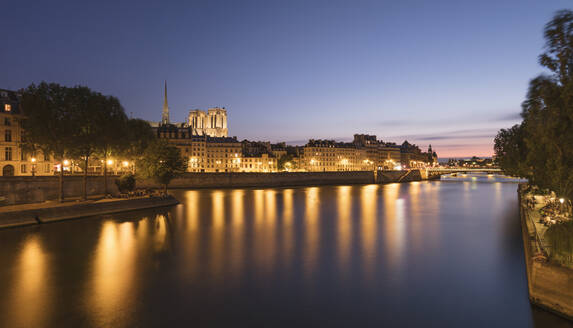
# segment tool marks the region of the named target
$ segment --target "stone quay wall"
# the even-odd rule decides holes
[[[418,181],[425,179],[423,170],[411,170],[407,171],[349,171],[325,172],[291,172],[269,173],[187,173],[171,182],[169,188],[185,189],[206,188],[266,187],[308,186],[350,184],[388,183]],[[31,177],[0,177],[0,205],[13,205],[58,200],[59,176],[41,176]],[[83,176],[64,176],[64,198],[80,198],[83,188]],[[104,195],[103,176],[88,176],[87,189],[88,195]],[[161,188],[162,186],[148,180],[138,180],[135,188]],[[119,192],[115,184],[116,176],[108,176],[108,192],[116,196]]]
[[[540,252],[540,246],[537,239],[534,225],[529,216],[529,210],[522,198],[523,184],[518,189],[521,223],[528,282],[529,296],[531,303],[567,318],[573,321],[573,270],[551,262],[541,261],[536,261],[535,258]]]
[[[223,188],[246,187],[273,187],[296,186],[323,185],[352,184],[367,184],[374,183],[374,173],[371,171],[342,171],[338,172],[290,172],[268,173],[187,173],[171,182],[168,188]],[[150,181],[137,182],[137,188],[158,188],[160,186]]]
[[[78,203],[72,202],[62,204],[58,203],[46,205],[42,204],[13,206],[14,208],[8,211],[4,211],[0,212],[0,228],[5,228],[46,223],[65,220],[131,211],[175,205],[179,203],[173,196],[167,197],[146,197],[127,199],[122,199],[102,200],[95,202],[91,201]]]
[[[49,201],[58,199],[59,189],[59,176],[38,176],[34,177],[28,176],[22,176],[20,177],[0,177],[0,197],[3,197],[0,205],[11,205]],[[83,188],[83,177],[79,176],[64,176],[64,198],[77,197],[81,196]],[[88,176],[87,183],[87,195],[104,195],[104,180],[103,176]],[[115,184],[115,176],[108,176],[108,193],[117,194],[118,190]]]

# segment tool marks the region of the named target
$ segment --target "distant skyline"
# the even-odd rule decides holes
[[[376,134],[379,139],[400,143],[406,139],[425,150],[430,143],[440,157],[491,156],[494,136],[499,129],[517,123],[529,81],[543,71],[536,61],[543,48],[543,28],[557,10],[571,8],[571,1],[514,0],[509,1],[252,1],[84,2],[55,0],[50,2],[12,1],[3,5],[2,29],[4,49],[1,53],[0,88],[16,90],[45,80],[70,86],[80,84],[119,98],[129,115],[160,122],[163,102],[163,82],[167,80],[171,121],[184,121],[190,109],[220,106],[228,109],[229,135],[244,139],[282,141],[292,144],[304,144],[310,138],[349,141],[355,133]]]

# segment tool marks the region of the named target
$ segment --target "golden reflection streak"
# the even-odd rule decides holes
[[[167,228],[168,230],[167,224],[168,224],[166,215],[160,214],[156,216],[154,222],[155,227],[154,236],[154,247],[156,251],[160,251],[164,249],[167,245]]]
[[[244,190],[234,189],[231,194],[232,202],[232,217],[231,246],[230,250],[231,256],[231,267],[233,272],[240,272],[244,256],[243,251],[244,253]]]
[[[41,241],[36,235],[27,239],[20,254],[19,260],[14,269],[14,280],[12,293],[13,305],[10,315],[7,327],[38,327],[47,326],[46,322],[47,316],[50,311],[51,286],[47,269],[47,265],[48,259],[42,248]]]
[[[276,255],[277,242],[276,237],[276,219],[277,214],[276,209],[276,191],[272,189],[267,189],[269,190],[265,190],[265,211],[264,228],[265,232],[262,234],[265,238],[262,247],[264,247],[264,263],[267,265],[266,270],[270,272],[273,268]]]
[[[306,241],[304,249],[306,259],[304,264],[306,273],[310,276],[315,271],[318,250],[319,236],[318,225],[320,198],[319,191],[321,190],[317,187],[306,188],[306,197],[305,216],[304,220],[305,224],[305,236]]]
[[[187,226],[187,230],[192,233],[198,229],[199,219],[199,192],[195,190],[190,190],[185,192],[185,206],[187,210],[186,216]]]
[[[276,207],[275,190],[270,189],[268,190],[254,190],[254,197],[255,221],[254,242],[255,260],[258,265],[260,265],[260,269],[266,272],[272,271],[273,267],[276,245],[275,234],[274,230],[276,223]]]
[[[185,215],[187,233],[185,235],[186,240],[189,240],[184,244],[185,248],[186,260],[184,269],[186,274],[191,278],[192,276],[197,274],[200,270],[200,251],[199,253],[200,238],[202,235],[199,230],[200,226],[199,224],[200,218],[199,214],[201,210],[200,192],[195,190],[190,190],[185,192],[184,198],[185,200],[186,217]]]
[[[150,221],[149,217],[144,217],[138,221],[135,228],[136,230],[136,239],[140,242],[141,242],[146,239],[149,233],[149,229]]]
[[[225,195],[223,191],[219,190],[211,192],[212,210],[212,221],[213,223],[211,228],[212,232],[210,249],[211,253],[209,258],[211,262],[212,272],[216,278],[221,272],[224,260],[224,235],[225,213],[225,204],[224,199]]]
[[[349,262],[351,247],[352,231],[351,208],[351,194],[352,186],[341,186],[337,188],[338,222],[337,226],[338,228],[338,254],[340,262],[340,271],[345,272],[349,270]]]
[[[503,200],[502,195],[502,184],[499,182],[494,182],[493,185],[494,185],[495,195],[494,199],[495,203],[495,205],[499,207],[500,206],[504,205],[502,201]]]
[[[434,218],[440,218],[441,216],[440,209],[441,211],[441,198],[440,198],[442,191],[440,190],[442,185],[440,181],[432,181],[425,184],[429,187],[426,188],[424,202],[425,200],[424,206]],[[439,249],[439,239],[440,231],[439,226],[430,222],[425,222],[423,228],[423,235],[429,238],[433,246],[432,249]]]
[[[99,327],[114,326],[124,326],[123,318],[118,313],[129,311],[134,299],[135,261],[136,250],[133,226],[133,222],[126,222],[119,224],[108,220],[103,224],[93,263],[94,267],[92,281],[92,288],[88,288],[89,308],[87,312],[93,315],[94,325]]]
[[[262,222],[264,213],[264,191],[259,189],[260,190],[255,190],[253,191],[254,195],[254,217],[255,225],[259,226]]]
[[[421,222],[420,217],[421,216],[420,209],[420,204],[419,198],[421,191],[421,186],[422,182],[414,181],[407,184],[408,190],[408,202],[409,216],[411,220],[408,225],[412,234],[411,241],[413,248],[418,248],[423,244],[423,240],[426,233],[422,230],[425,222]]]
[[[283,247],[284,260],[285,264],[289,264],[292,258],[294,247],[293,208],[293,189],[284,189],[283,192],[283,212],[282,216],[283,238]]]
[[[361,188],[361,225],[362,253],[362,257],[364,269],[364,273],[370,278],[372,278],[373,268],[375,260],[376,252],[377,226],[377,195],[378,185],[366,185]]]
[[[397,270],[401,263],[404,251],[405,235],[405,226],[403,209],[403,199],[398,199],[401,185],[397,183],[388,184],[383,187],[384,206],[385,214],[385,237],[387,254],[390,266]]]

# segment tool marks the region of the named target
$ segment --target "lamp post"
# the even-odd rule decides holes
[[[36,162],[36,158],[34,157],[31,158],[32,166],[32,177],[35,177]]]
[[[560,212],[563,212],[563,208],[564,198],[560,198],[559,200],[560,204]]]

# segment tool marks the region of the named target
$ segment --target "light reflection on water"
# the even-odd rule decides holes
[[[48,276],[48,255],[43,247],[40,237],[36,235],[24,240],[20,253],[14,264],[14,280],[11,286],[12,290],[10,294],[3,293],[4,297],[8,295],[13,300],[8,313],[9,319],[13,326],[24,327],[39,327],[46,321],[50,312],[52,292],[50,281],[46,278]]]
[[[468,176],[437,181],[399,184],[309,187],[277,189],[242,189],[174,191],[182,204],[168,210],[146,211],[25,228],[0,231],[2,251],[0,255],[0,294],[9,296],[0,301],[0,327],[80,326],[106,327],[157,326],[225,326],[245,324],[251,326],[421,326],[498,326],[569,325],[529,306],[516,201],[516,183],[496,176],[478,175],[475,180]]]

